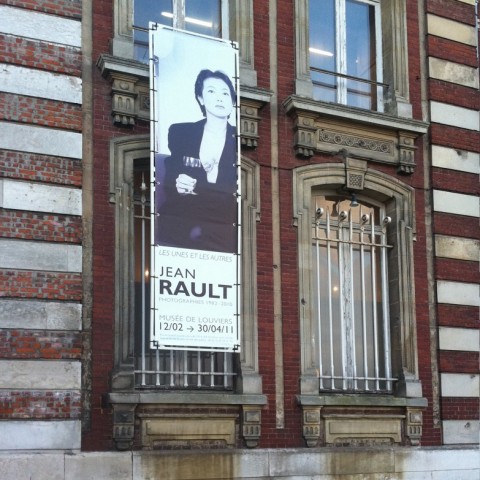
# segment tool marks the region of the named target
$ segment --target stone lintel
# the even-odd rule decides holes
[[[316,153],[326,153],[334,156],[338,155],[370,161],[396,165],[399,173],[404,174],[410,174],[414,172],[415,166],[416,139],[427,132],[427,123],[381,113],[320,102],[290,95],[283,104],[284,108],[293,118],[294,126],[294,151],[297,156],[308,160]]]
[[[101,72],[103,77],[112,84],[112,117],[115,124],[131,127],[135,125],[139,120],[148,122],[150,118],[150,110],[149,69],[148,65],[135,61],[117,57],[111,55],[103,54],[98,60],[97,65]],[[259,110],[270,101],[271,92],[248,86],[241,86],[240,91],[240,131],[242,147],[249,149],[257,147],[259,138],[258,127],[260,121]]]

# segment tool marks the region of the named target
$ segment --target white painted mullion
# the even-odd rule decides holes
[[[173,0],[173,27],[179,29],[185,29],[185,0]]]
[[[382,42],[381,12],[380,7],[380,3],[374,3],[375,15],[375,35],[376,57],[376,79],[374,79],[376,82],[383,83],[383,65]],[[379,113],[384,111],[384,87],[379,85],[377,88],[377,104],[376,109]]]
[[[342,74],[347,74],[346,41],[346,0],[335,0],[335,4],[336,44],[335,46],[336,50],[336,72]],[[337,102],[341,104],[346,104],[347,100],[347,79],[341,77],[337,77]]]
[[[221,38],[226,39],[226,40],[230,39],[229,24],[229,0],[221,0]]]

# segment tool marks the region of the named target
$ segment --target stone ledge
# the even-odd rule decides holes
[[[425,398],[413,398],[397,397],[382,395],[345,395],[297,395],[297,401],[300,405],[313,406],[348,406],[397,407],[410,407],[423,408],[428,406],[428,400]]]
[[[204,479],[210,471],[215,478],[258,479],[269,479],[275,474],[282,477],[309,478],[318,477],[321,470],[323,480],[335,480],[353,466],[356,474],[364,478],[377,479],[381,476],[396,478],[432,478],[453,478],[457,479],[478,478],[480,471],[480,459],[477,446],[418,447],[417,448],[403,447],[349,448],[327,447],[320,450],[291,449],[226,450],[204,451],[163,451],[54,453],[42,451],[20,453],[8,451],[0,452],[0,470],[4,478],[29,478],[34,471],[36,480],[70,480],[82,478],[101,478],[105,480],[139,480],[158,477],[159,471],[163,474],[162,478],[188,478],[192,480]],[[353,461],[367,457],[371,464]]]
[[[251,395],[245,394],[235,394],[207,392],[180,392],[164,391],[162,392],[135,392],[125,393],[117,392],[108,394],[108,399],[110,403],[131,404],[186,404],[209,405],[242,405],[246,404],[253,405],[265,405],[267,401],[266,395],[256,394]]]

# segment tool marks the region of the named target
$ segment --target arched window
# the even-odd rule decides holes
[[[116,249],[115,354],[115,367],[112,377],[113,390],[144,388],[171,388],[178,389],[191,388],[232,390],[235,376],[237,392],[246,393],[261,393],[261,382],[258,373],[256,302],[256,265],[255,261],[256,239],[255,230],[259,212],[258,166],[246,159],[242,159],[242,273],[245,287],[242,291],[242,349],[238,363],[231,354],[202,352],[156,351],[148,348],[149,270],[149,245],[150,211],[148,185],[150,175],[149,136],[133,136],[112,140],[111,155],[110,200],[115,206]]]
[[[354,199],[346,189],[346,168],[343,163],[311,165],[297,169],[294,174],[294,210],[298,228],[299,252],[302,352],[302,394],[317,394],[321,391],[342,392],[375,392],[392,393],[398,396],[421,396],[421,388],[418,379],[413,273],[414,208],[412,189],[395,178],[369,168],[364,161],[362,188],[356,191]]]
[[[294,170],[294,216],[298,230],[301,357],[300,393],[298,400],[303,412],[303,433],[308,446],[333,445],[340,441],[353,446],[358,440],[352,432],[362,432],[360,441],[381,442],[386,430],[391,432],[390,442],[418,444],[422,431],[422,410],[426,405],[418,372],[413,261],[413,243],[415,234],[413,189],[396,178],[370,168],[367,162],[346,158],[345,163],[313,164]],[[368,431],[363,428],[368,422]]]
[[[312,208],[315,213],[315,220],[312,224],[312,259],[314,263],[312,282],[315,300],[313,310],[317,341],[315,354],[318,359],[320,391],[381,392],[392,392],[390,340],[388,277],[388,254],[392,246],[387,243],[387,231],[392,219],[386,215],[385,206],[378,202],[354,196],[353,200],[334,191],[320,192],[312,195]]]

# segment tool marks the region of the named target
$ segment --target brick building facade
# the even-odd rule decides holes
[[[203,2],[160,2],[162,10],[170,8],[173,26],[189,29],[191,16],[216,20],[222,27],[213,34],[236,40],[240,50],[240,133],[242,172],[242,349],[240,355],[171,351],[159,355],[141,350],[141,289],[149,285],[138,258],[149,248],[140,230],[149,228],[148,180],[150,147],[149,88],[142,19],[165,21],[148,2],[128,0],[1,0],[0,5],[0,466],[4,478],[358,478],[476,478],[479,471],[479,222],[478,183],[480,151],[478,3],[474,0],[394,0],[390,1],[234,0]],[[331,42],[337,63],[315,42]]]

